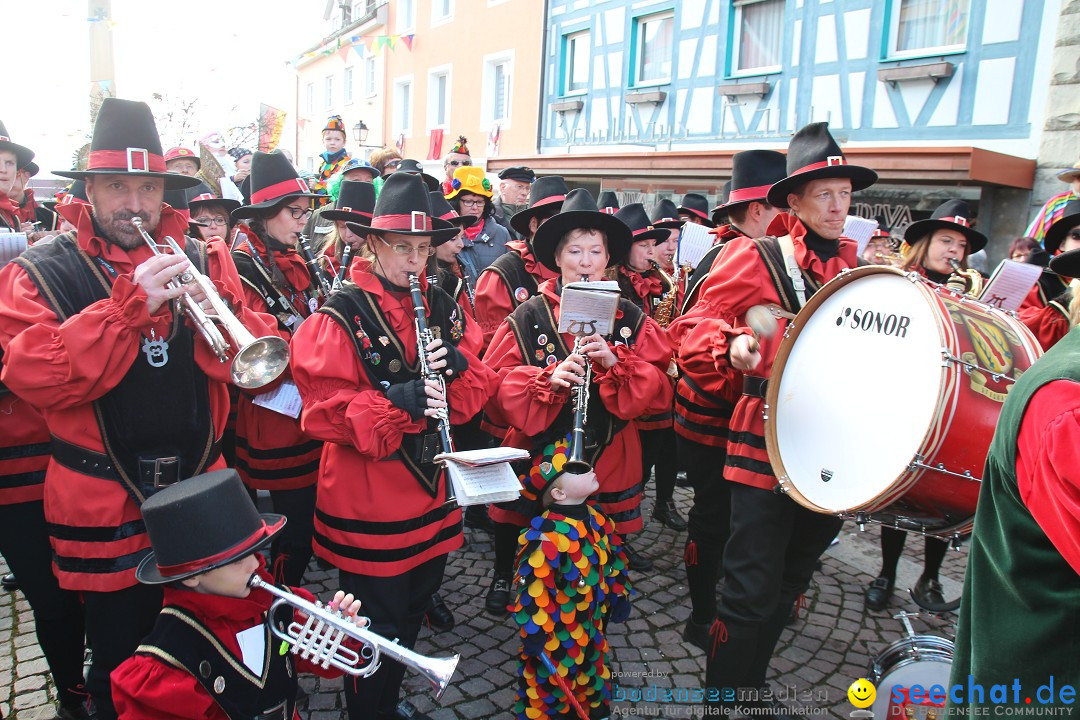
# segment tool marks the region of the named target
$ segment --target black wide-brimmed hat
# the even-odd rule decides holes
[[[140,508],[153,550],[140,563],[136,571],[137,580],[146,584],[159,584],[177,581],[230,564],[262,548],[284,527],[286,519],[283,515],[267,513],[260,515],[235,470],[225,469],[202,474],[167,487],[146,500]]]
[[[662,199],[655,204],[651,216],[651,220],[654,227],[668,229],[677,229],[682,227],[686,221],[679,217],[678,210],[674,202],[669,199]]]
[[[775,207],[788,209],[787,195],[802,185],[813,180],[832,178],[850,178],[853,192],[864,189],[874,184],[878,178],[877,173],[869,168],[849,164],[839,146],[829,132],[828,123],[819,122],[806,125],[794,134],[790,140],[786,160],[787,176],[773,184],[767,195],[768,202]]]
[[[955,199],[946,201],[937,207],[930,218],[914,222],[907,227],[904,233],[904,241],[910,245],[924,238],[928,238],[936,229],[947,229],[957,231],[964,235],[968,242],[967,255],[973,254],[984,248],[988,242],[986,236],[972,228],[972,216],[969,205],[964,201]]]
[[[710,227],[715,226],[711,219],[708,200],[705,196],[695,193],[686,193],[681,203],[677,208],[680,213],[684,213],[692,215],[701,219],[704,224]]]
[[[434,246],[455,237],[460,229],[445,221],[432,217],[428,190],[423,180],[416,174],[398,171],[387,177],[376,202],[372,221],[365,225],[349,221],[346,226],[358,235],[373,234],[379,236],[391,233],[417,237],[430,237]]]
[[[436,218],[443,220],[453,225],[460,227],[467,227],[476,223],[478,216],[472,215],[461,215],[449,203],[441,191],[430,191],[429,196],[431,215]]]
[[[414,159],[401,159],[397,172],[403,172],[420,176],[423,180],[429,191],[440,190],[440,182],[433,176],[425,172],[422,163]]]
[[[26,165],[19,168],[20,171],[26,171],[30,177],[34,177],[40,172],[40,168],[35,162],[31,161],[26,164]]]
[[[770,150],[748,150],[735,153],[732,159],[732,176],[730,182],[730,189],[726,201],[716,208],[726,210],[735,207],[745,206],[752,202],[766,202],[771,187],[786,176],[786,158],[782,153]]]
[[[718,204],[711,210],[711,219],[716,226],[720,226],[727,217],[727,209],[724,207],[728,200],[733,182],[729,179],[721,187],[720,193],[717,198]]]
[[[232,219],[242,219],[254,217],[292,197],[313,198],[325,198],[325,196],[311,192],[307,184],[299,176],[295,168],[285,155],[279,151],[266,153],[260,151],[253,154],[250,176],[250,202],[232,211]]]
[[[1068,278],[1076,278],[1080,277],[1080,249],[1075,249],[1060,254],[1052,258],[1049,263],[1050,270],[1059,275]]]
[[[597,202],[598,207],[601,212],[605,212],[609,214],[614,214],[620,209],[620,205],[616,192],[608,190],[609,191],[602,191],[599,196]]]
[[[224,208],[226,212],[230,213],[241,205],[239,201],[232,199],[219,197],[215,195],[211,187],[203,181],[187,190],[187,202],[190,209],[195,213],[200,205],[218,205]]]
[[[670,233],[668,229],[654,227],[645,211],[643,203],[631,203],[615,212],[615,217],[623,221],[631,231],[632,242],[643,240],[651,240],[654,244],[668,239]]]
[[[189,188],[201,182],[198,178],[167,171],[160,141],[152,113],[147,103],[108,97],[102,103],[94,127],[88,158],[86,170],[52,171],[55,175],[75,179],[106,175],[128,174],[160,178],[165,180],[165,190]]]
[[[5,150],[14,153],[16,157],[16,167],[21,170],[32,161],[35,155],[33,151],[26,147],[12,142],[4,123],[0,120],[0,150]]]
[[[1065,206],[1063,215],[1048,228],[1044,236],[1044,248],[1052,255],[1059,249],[1069,231],[1080,224],[1080,200],[1075,199],[1068,202]]]
[[[332,209],[324,209],[321,213],[320,218],[335,221],[372,222],[376,200],[376,195],[374,186],[371,182],[342,180],[341,182],[337,201]]]
[[[544,222],[537,231],[532,242],[535,256],[544,266],[555,272],[560,272],[555,260],[556,246],[567,233],[574,229],[593,228],[603,231],[606,235],[609,258],[608,267],[621,263],[628,252],[632,241],[631,231],[624,222],[613,215],[600,211],[591,193],[585,188],[576,188],[568,193],[563,202],[561,211]]]
[[[527,236],[529,232],[529,220],[543,213],[550,212],[553,208],[556,213],[561,209],[562,203],[569,191],[562,176],[545,176],[536,179],[531,186],[527,207],[512,216],[510,220],[511,227],[523,236]]]
[[[201,227],[208,227],[205,223],[193,221],[191,214],[186,189],[165,190],[163,201],[179,213],[188,222],[190,231],[193,234],[197,232],[196,228]]]

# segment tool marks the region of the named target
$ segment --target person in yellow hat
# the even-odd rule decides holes
[[[508,251],[506,245],[511,239],[508,231],[494,219],[493,187],[484,170],[474,166],[460,166],[454,171],[449,191],[444,193],[445,197],[461,216],[473,216],[477,218],[475,223],[465,228],[465,247],[459,256],[459,261],[471,287],[475,287],[480,273],[500,256]]]

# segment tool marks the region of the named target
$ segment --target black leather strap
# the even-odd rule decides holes
[[[71,470],[81,474],[102,479],[120,481],[119,474],[107,455],[74,445],[52,435],[50,448],[53,459],[58,463]],[[138,458],[139,484],[153,491],[182,480],[185,476],[180,459],[176,457],[165,457],[161,458]],[[206,465],[213,463],[220,456],[220,441],[214,442]]]
[[[748,396],[764,399],[766,394],[768,378],[751,376],[744,376],[742,394]]]

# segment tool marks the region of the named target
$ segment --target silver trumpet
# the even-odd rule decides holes
[[[210,314],[186,292],[181,296],[182,310],[190,318],[221,362],[228,361],[231,346],[230,339],[240,347],[231,361],[230,371],[232,382],[240,388],[251,389],[262,387],[274,381],[289,366],[289,343],[276,335],[257,338],[239,321],[219,295],[211,279],[192,266],[169,282],[167,287],[175,288],[190,284],[196,284],[205,295],[213,310]],[[143,229],[141,219],[135,216],[131,221],[155,255],[163,254],[158,243]],[[187,256],[172,237],[165,237],[164,242],[174,255]]]
[[[413,669],[425,676],[431,682],[437,700],[449,684],[459,660],[458,654],[445,658],[433,658],[421,655],[365,628],[357,626],[338,611],[332,611],[318,601],[313,603],[264,581],[256,573],[248,582],[249,588],[265,590],[277,598],[272,604],[267,615],[270,630],[277,638],[290,644],[292,653],[325,669],[332,666],[348,674],[359,677],[366,677],[376,672],[381,665],[380,658],[384,655]],[[294,621],[285,629],[280,628],[271,620],[282,606],[289,606],[307,615],[306,623]],[[357,652],[343,645],[347,636],[361,642],[363,647]],[[360,666],[361,659],[365,664]]]

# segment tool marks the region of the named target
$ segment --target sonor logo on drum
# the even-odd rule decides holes
[[[837,327],[848,327],[866,332],[873,332],[884,335],[905,338],[910,324],[910,317],[893,313],[888,313],[866,309],[845,307],[836,320]]]

